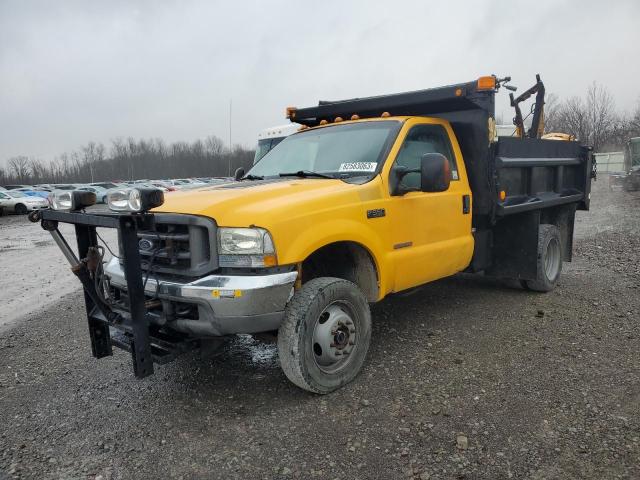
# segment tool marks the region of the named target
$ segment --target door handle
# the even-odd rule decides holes
[[[470,212],[470,195],[466,194],[462,196],[462,210],[463,214],[469,214]]]

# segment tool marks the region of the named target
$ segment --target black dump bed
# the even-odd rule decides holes
[[[318,106],[294,110],[290,116],[290,120],[309,126],[318,125],[322,120],[333,121],[337,116],[347,119],[356,113],[360,118],[379,117],[384,111],[393,116],[426,116],[442,118],[450,122],[461,147],[473,195],[473,223],[475,228],[485,228],[496,223],[501,217],[515,213],[574,203],[580,209],[588,209],[591,172],[591,151],[577,142],[508,137],[495,138],[495,89],[479,90],[477,81],[403,93],[338,101],[320,101]],[[500,200],[500,191],[505,191],[506,199]]]

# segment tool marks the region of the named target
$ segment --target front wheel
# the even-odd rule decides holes
[[[25,205],[21,204],[17,204],[16,206],[15,204],[15,213],[21,215],[23,215],[27,213],[27,208]]]
[[[371,317],[367,299],[357,286],[351,282],[338,278],[324,277],[310,280],[295,293],[285,310],[285,317],[278,331],[278,349],[281,366],[288,379],[301,388],[315,393],[324,394],[329,393],[352,381],[359,373],[364,363],[369,346],[371,334]]]
[[[560,231],[557,226],[549,224],[540,224],[539,229],[537,265],[537,279],[523,281],[523,285],[531,290],[541,292],[548,292],[554,289],[559,278],[562,270],[563,255]]]

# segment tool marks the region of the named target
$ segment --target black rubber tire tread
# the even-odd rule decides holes
[[[288,379],[302,389],[319,394],[327,394],[350,382],[357,376],[363,365],[368,350],[371,334],[371,316],[368,302],[361,290],[353,283],[343,279],[330,277],[323,277],[310,280],[297,291],[286,307],[284,319],[279,329],[277,343],[281,367]],[[358,336],[361,345],[355,352],[358,358],[344,370],[330,376],[326,374],[325,383],[312,376],[310,369],[316,367],[305,360],[305,342],[309,343],[306,334],[308,329],[312,329],[315,324],[314,314],[319,315],[326,306],[336,300],[340,300],[341,295],[346,296],[360,312],[362,324]]]
[[[27,213],[28,211],[26,206],[20,203],[19,203],[15,205],[14,210],[16,214],[23,215]]]
[[[563,256],[560,230],[557,226],[550,224],[540,224],[539,229],[537,264],[538,279],[534,280],[525,280],[526,286],[529,290],[540,292],[548,292],[554,289],[561,274],[562,270],[562,260]],[[549,241],[554,236],[560,248],[560,263],[558,273],[554,279],[550,279],[546,277],[545,263],[546,247]]]

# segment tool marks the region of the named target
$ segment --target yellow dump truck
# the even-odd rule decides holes
[[[300,131],[285,139],[245,173],[238,171],[234,182],[174,193],[165,199],[157,189],[131,188],[113,191],[107,200],[113,213],[93,213],[82,210],[95,201],[89,192],[58,192],[53,200],[53,209],[32,215],[56,240],[83,285],[93,354],[99,358],[111,354],[114,345],[132,353],[135,374],[141,378],[153,373],[154,363],[163,363],[209,340],[236,334],[277,332],[279,358],[286,376],[299,387],[317,393],[329,393],[355,378],[365,361],[371,337],[370,304],[396,293],[464,271],[520,280],[524,288],[544,292],[555,288],[564,261],[571,261],[575,209],[588,209],[592,166],[590,149],[576,142],[539,139],[532,127],[530,137],[497,137],[495,129],[494,101],[501,84],[494,76],[455,85],[398,94],[321,103],[308,108],[287,108],[287,117],[301,125]],[[117,228],[120,254],[105,263],[95,227]],[[60,221],[75,224],[78,250],[71,249],[56,227]]]

